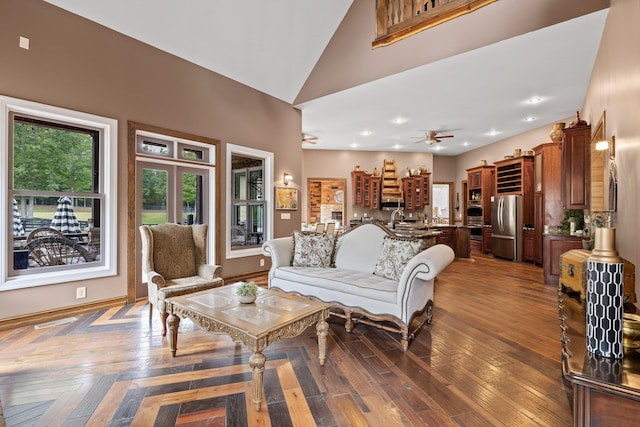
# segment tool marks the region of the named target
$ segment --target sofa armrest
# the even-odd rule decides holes
[[[422,280],[429,280],[433,279],[451,263],[455,258],[455,254],[452,248],[444,244],[437,244],[426,249],[414,257],[406,264],[399,281],[408,280],[413,277],[417,277]]]
[[[198,275],[208,279],[212,279],[220,276],[221,271],[222,267],[219,265],[205,264],[201,264],[203,265],[198,266]]]
[[[263,254],[272,258],[272,263],[271,268],[273,269],[278,267],[291,265],[291,263],[293,252],[293,237],[284,237],[269,240],[262,244],[262,252]]]

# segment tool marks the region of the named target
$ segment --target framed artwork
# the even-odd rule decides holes
[[[298,191],[296,188],[282,187],[275,187],[275,210],[298,210]]]

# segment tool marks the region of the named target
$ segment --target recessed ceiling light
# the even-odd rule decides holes
[[[491,130],[487,133],[485,134],[488,136],[496,136],[500,134],[501,132],[498,131],[494,129]]]
[[[399,144],[395,144],[392,148],[396,149],[400,149],[401,147],[401,145]]]
[[[536,120],[536,117],[532,116],[529,116],[525,117],[524,121],[527,122],[531,122]]]
[[[365,136],[369,136],[373,134],[374,133],[368,130],[365,130],[361,132],[360,135]]]
[[[405,119],[401,117],[398,117],[394,119],[391,121],[395,124],[402,124],[406,122],[406,119]]]
[[[437,145],[433,148],[435,151],[439,151],[445,149],[445,147],[441,145]]]
[[[533,97],[529,99],[526,101],[530,104],[537,104],[543,102],[543,99],[539,97]]]
[[[463,146],[467,146],[472,145],[467,141],[466,140],[463,144]]]
[[[350,145],[353,149],[354,148],[358,147],[358,144],[355,142],[354,142]]]

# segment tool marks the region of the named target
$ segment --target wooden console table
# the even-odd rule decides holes
[[[640,419],[640,349],[625,348],[623,360],[609,359],[593,355],[586,351],[586,333],[585,306],[577,299],[559,290],[558,294],[561,329],[562,357],[562,375],[569,384],[568,393],[572,395],[574,426],[637,426]]]

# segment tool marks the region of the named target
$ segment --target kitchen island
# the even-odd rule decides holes
[[[387,228],[395,235],[402,238],[421,238],[427,240],[427,247],[436,244],[445,244],[451,247],[454,251],[457,258],[470,258],[470,233],[468,227],[455,225],[435,223],[428,225],[416,222],[403,222],[398,223],[392,228],[390,224],[386,224]]]

